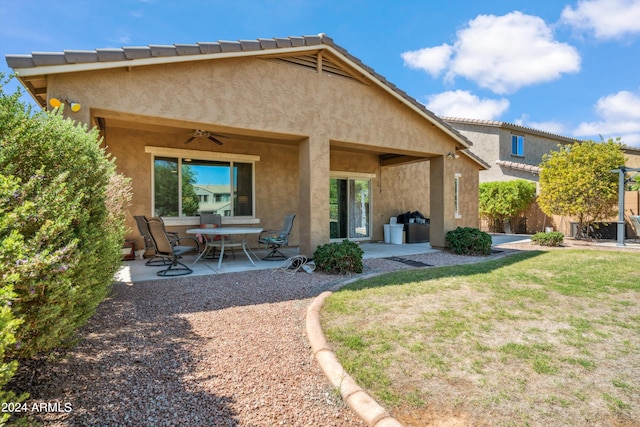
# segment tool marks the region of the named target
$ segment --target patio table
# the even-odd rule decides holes
[[[224,253],[225,246],[230,247],[242,247],[245,254],[254,267],[255,264],[249,252],[253,253],[250,248],[247,247],[247,236],[253,234],[258,234],[262,232],[263,228],[249,227],[220,227],[218,228],[199,228],[186,230],[187,234],[218,236],[227,236],[231,235],[238,236],[242,236],[242,241],[239,243],[235,243],[225,242],[226,239],[222,238],[218,241],[216,241],[216,247],[219,242],[220,246],[220,253],[218,265],[219,270],[221,266]],[[194,264],[199,260],[204,257],[208,250],[214,246],[211,242],[207,242],[206,247],[193,263]],[[254,253],[253,255],[258,259],[258,258]]]

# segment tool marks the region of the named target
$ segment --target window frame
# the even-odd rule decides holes
[[[329,179],[342,179],[347,181],[347,186],[349,187],[348,183],[353,180],[361,180],[368,181],[369,185],[369,206],[368,211],[369,231],[369,235],[365,237],[357,237],[351,238],[346,236],[346,240],[353,241],[369,241],[373,239],[373,204],[374,202],[373,181],[376,177],[376,173],[342,171],[330,171],[330,175]],[[330,242],[342,242],[345,238],[330,238]],[[349,225],[347,227],[349,230]]]
[[[525,139],[524,135],[516,134],[511,134],[511,155],[517,157],[524,157],[524,151]]]
[[[151,146],[145,146],[145,153],[150,154],[150,173],[151,177],[149,190],[151,198],[150,212],[155,212],[155,181],[154,166],[156,157],[171,157],[177,159],[179,168],[178,179],[182,180],[181,171],[182,163],[185,158],[209,161],[229,162],[230,173],[233,174],[233,162],[251,164],[252,180],[252,215],[240,216],[227,216],[223,217],[223,224],[237,224],[259,223],[259,219],[255,218],[256,208],[256,184],[255,163],[260,161],[260,156],[243,154],[227,153],[172,148]],[[179,216],[175,217],[162,217],[167,225],[193,225],[199,223],[199,216]],[[181,206],[182,202],[181,185],[178,186],[179,213],[183,212]],[[231,194],[233,194],[234,188],[234,180],[231,178],[230,187]],[[232,204],[232,209],[236,208]],[[233,197],[230,197],[232,203]]]
[[[455,219],[460,219],[463,217],[462,216],[459,209],[460,205],[460,179],[462,175],[459,173],[455,173],[454,178],[454,215]]]

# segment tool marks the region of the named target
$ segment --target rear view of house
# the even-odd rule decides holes
[[[179,232],[198,224],[200,213],[220,213],[224,224],[244,224],[276,229],[288,212],[298,215],[290,241],[308,255],[319,245],[334,240],[382,240],[383,226],[393,216],[408,211],[419,211],[431,219],[431,246],[445,247],[445,233],[459,226],[478,226],[478,173],[489,166],[469,151],[470,141],[323,34],[315,36],[119,48],[7,56],[7,61],[27,90],[43,108],[52,108],[57,100],[65,105],[65,116],[100,129],[106,150],[115,156],[119,171],[132,179],[134,197],[128,213],[129,228],[135,230],[134,215],[162,216],[166,224]]]

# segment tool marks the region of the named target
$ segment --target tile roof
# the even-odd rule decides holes
[[[107,48],[92,50],[66,50],[62,52],[34,52],[30,54],[10,54],[6,55],[7,64],[12,68],[33,68],[41,66],[64,65],[86,63],[128,61],[145,58],[200,55],[229,52],[247,52],[274,49],[308,46],[328,45],[336,48],[331,38],[323,34],[312,36],[249,40],[229,41],[221,40],[214,42],[199,42],[195,44],[156,45],[140,46],[131,46],[119,48]],[[347,53],[344,49],[337,49]]]
[[[487,120],[441,116],[441,119],[450,124],[454,123],[476,125],[503,128],[540,135],[561,141],[567,143],[573,143],[579,140],[578,139],[564,136],[515,124],[507,122]]]
[[[516,170],[527,172],[534,174],[540,174],[540,168],[539,166],[522,163],[510,161],[496,160],[497,165]]]

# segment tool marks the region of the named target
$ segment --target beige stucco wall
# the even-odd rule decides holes
[[[260,161],[255,163],[256,185],[255,193],[256,199],[256,217],[261,219],[259,226],[268,229],[280,229],[285,214],[298,212],[298,147],[275,144],[255,144],[245,141],[225,141],[224,146],[216,146],[204,138],[191,142],[188,149],[225,153],[248,154],[260,156]],[[131,178],[134,196],[127,215],[127,225],[131,231],[128,237],[141,246],[142,242],[133,219],[134,215],[152,215],[151,177],[152,173],[152,155],[145,152],[145,146],[168,147],[178,147],[185,139],[184,135],[169,135],[161,133],[119,128],[109,128],[106,138],[109,151],[115,156],[118,169]],[[295,221],[290,241],[292,245],[299,245],[299,221]],[[194,226],[170,226],[173,231],[182,231]]]
[[[372,186],[374,191],[373,239],[382,239],[382,225],[389,217],[405,210],[419,210],[423,213],[442,217],[442,230],[432,230],[436,245],[442,246],[444,233],[457,225],[452,211],[454,164],[443,161],[443,155],[454,150],[456,142],[426,119],[375,85],[335,76],[319,74],[307,68],[249,57],[219,60],[56,75],[49,78],[49,95],[80,101],[84,108],[73,117],[90,124],[91,114],[107,118],[106,139],[109,151],[116,156],[119,169],[134,180],[134,202],[130,209],[131,214],[150,214],[151,155],[144,152],[145,145],[184,148],[185,136],[158,131],[109,126],[110,119],[139,124],[178,127],[189,129],[205,128],[244,135],[241,139],[227,141],[220,147],[204,139],[195,141],[187,148],[194,149],[260,155],[260,161],[256,163],[256,214],[263,228],[278,228],[285,213],[297,212],[292,243],[299,243],[304,253],[329,240],[328,180],[330,169],[377,173]],[[379,166],[378,154],[385,152],[434,157],[429,161],[403,166]],[[477,194],[477,176],[479,165],[467,160],[456,160],[469,180],[462,180],[469,194]],[[467,211],[477,210],[477,200],[470,200],[464,205]],[[434,199],[433,185],[444,189]],[[138,233],[130,220],[133,236]],[[339,151],[353,154],[336,156]]]

